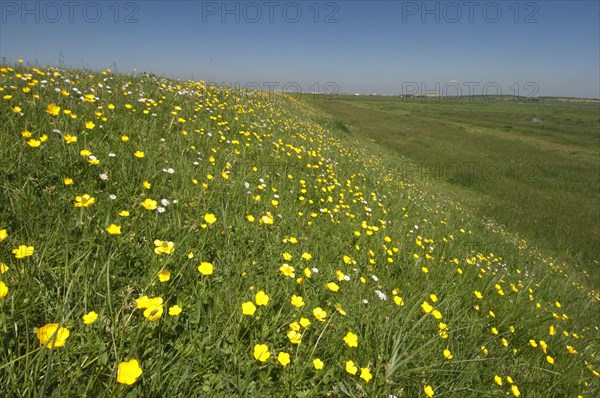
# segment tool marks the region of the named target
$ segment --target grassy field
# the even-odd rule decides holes
[[[545,99],[517,102],[513,97],[411,98],[372,96],[339,96],[320,97],[306,96],[305,100],[332,115],[351,130],[391,149],[403,157],[398,166],[405,173],[418,174],[433,181],[445,191],[450,191],[481,216],[490,217],[570,262],[575,272],[588,272],[596,289],[600,286],[600,263],[598,257],[600,246],[600,103],[596,101],[578,102],[555,99]]]
[[[347,127],[291,97],[160,78],[21,65],[1,65],[0,72],[0,383],[3,396],[182,397],[575,397],[593,398],[600,393],[599,297],[585,275],[570,273],[570,264],[554,258],[505,227],[461,205],[452,193],[414,168],[398,167],[404,157],[352,132],[359,120]],[[594,162],[595,153],[582,151],[577,159]],[[376,113],[367,102],[352,112]],[[422,121],[443,132],[433,116]],[[377,114],[393,123],[399,115]]]

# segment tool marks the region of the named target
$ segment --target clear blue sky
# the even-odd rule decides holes
[[[461,93],[490,94],[499,89],[504,94],[532,95],[600,97],[600,7],[598,1],[390,1],[133,1],[0,1],[0,55],[12,63],[19,58],[32,63],[57,65],[61,56],[66,65],[96,69],[112,66],[126,74],[134,69],[171,77],[258,86],[277,90],[379,93]]]

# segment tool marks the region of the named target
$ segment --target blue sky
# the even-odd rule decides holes
[[[0,56],[13,63],[18,57],[32,63],[57,65],[61,56],[66,65],[96,69],[113,66],[120,72],[145,71],[176,78],[206,80],[233,85],[290,91],[314,91],[347,93],[420,94],[492,94],[499,91],[504,94],[600,97],[600,7],[597,1],[322,1],[70,1],[16,1],[0,0]]]

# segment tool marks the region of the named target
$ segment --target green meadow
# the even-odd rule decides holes
[[[407,174],[415,173],[428,179],[472,209],[481,217],[489,217],[569,262],[574,272],[581,272],[591,276],[592,287],[600,286],[600,263],[598,257],[600,246],[600,101],[551,98],[530,99],[518,101],[513,97],[414,97],[356,96],[306,96],[310,103],[329,113],[350,131],[375,141],[403,158],[397,162],[399,169]]]
[[[600,391],[599,298],[593,251],[598,245],[597,214],[598,104],[431,103],[393,98],[342,97],[326,102],[265,92],[232,89],[203,82],[177,81],[150,75],[131,75],[6,63],[0,66],[0,381],[5,397],[478,397],[596,397]],[[451,171],[435,171],[436,164],[458,163]]]

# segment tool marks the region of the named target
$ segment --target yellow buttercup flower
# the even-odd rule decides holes
[[[90,196],[89,194],[85,194],[80,196],[76,196],[74,204],[75,207],[88,207],[93,204],[95,203],[95,198]]]
[[[322,370],[324,367],[324,363],[321,359],[317,358],[316,357],[313,361],[313,365],[316,370]]]
[[[326,287],[331,291],[333,292],[337,292],[340,288],[336,283],[332,282],[328,283],[327,283]]]
[[[118,363],[117,378],[117,382],[123,384],[130,385],[134,384],[143,372],[136,359],[132,359],[125,362]]]
[[[358,336],[355,334],[349,331],[343,339],[346,344],[350,347],[357,347],[358,345]]]
[[[8,293],[9,290],[6,284],[2,281],[0,281],[0,299],[4,298]]]
[[[0,229],[0,242],[4,241],[8,236],[7,230],[5,229]]]
[[[77,137],[70,134],[67,134],[63,136],[64,141],[68,144],[74,143],[78,141]]]
[[[95,124],[91,121],[86,121],[85,123],[85,127],[86,129],[90,129],[90,130],[94,128],[95,126]]]
[[[286,352],[280,352],[277,358],[280,364],[284,367],[286,367],[290,362],[290,354]]]
[[[354,375],[357,373],[358,369],[354,362],[352,360],[348,360],[345,365],[345,370],[349,373],[353,375]]]
[[[310,253],[304,252],[303,254],[302,252],[301,258],[307,261],[311,260],[312,259],[312,255]]]
[[[147,296],[143,296],[135,300],[136,302],[136,308],[140,309],[144,309],[150,307],[154,307],[159,306],[163,304],[163,300],[162,297],[153,297],[151,298]]]
[[[256,311],[256,307],[253,302],[249,301],[242,304],[242,312],[244,315],[248,315],[250,316],[254,315],[255,311]]]
[[[41,141],[33,138],[31,138],[31,139],[27,141],[27,143],[30,147],[35,148],[39,147],[41,145]]]
[[[421,304],[421,308],[424,313],[430,313],[433,309],[433,307],[426,301],[425,301]]]
[[[147,198],[139,204],[147,210],[155,210],[157,207],[157,201],[154,200],[149,198]]]
[[[145,318],[146,318],[150,321],[155,321],[159,319],[162,316],[164,309],[162,305],[152,305],[145,309],[143,314]]]
[[[271,354],[270,353],[267,345],[265,344],[257,344],[254,346],[254,350],[253,354],[255,359],[261,362],[264,362],[269,359]]]
[[[120,235],[121,233],[121,226],[115,225],[116,224],[111,224],[106,229],[107,232],[112,235]]]
[[[12,250],[12,252],[18,260],[25,257],[32,256],[34,251],[34,247],[32,246],[21,245],[17,248]]]
[[[206,223],[210,225],[211,224],[215,223],[217,220],[216,216],[215,215],[211,213],[208,213],[204,215],[204,219]]]
[[[98,316],[97,312],[91,311],[90,312],[86,314],[82,317],[84,324],[89,325],[93,323],[97,320]]]
[[[521,394],[518,387],[517,386],[513,384],[512,386],[511,384],[511,390],[512,394],[516,397],[520,397]]]
[[[158,275],[158,278],[160,282],[166,282],[170,280],[171,274],[168,270],[164,269],[160,271]]]
[[[169,241],[162,241],[157,239],[153,242],[155,246],[154,251],[154,252],[159,255],[164,254],[173,254],[174,250],[174,243]]]
[[[434,396],[435,394],[434,390],[433,389],[430,385],[425,385],[423,389],[426,396],[430,398]]]
[[[37,337],[40,342],[40,344],[45,345],[48,349],[59,348],[65,345],[66,341],[70,334],[69,330],[64,327],[59,327],[59,323],[50,323],[38,328],[35,332]]]
[[[294,267],[290,266],[287,264],[283,264],[279,269],[282,274],[288,277],[293,278],[295,277],[295,271]]]
[[[145,154],[143,151],[139,151],[139,150],[135,152],[134,151],[134,156],[137,158],[144,158]]]
[[[336,304],[335,307],[337,312],[344,316],[348,315],[347,314],[345,310],[344,310],[340,304]]]
[[[316,319],[324,323],[328,312],[324,311],[321,307],[317,307],[313,309],[313,314]]]
[[[290,330],[287,335],[288,338],[292,344],[300,344],[302,339],[302,335],[298,332],[294,330]]]
[[[361,371],[360,378],[361,378],[367,382],[367,383],[372,379],[372,375],[369,368],[362,368],[360,369]]]
[[[177,305],[174,305],[169,308],[168,313],[171,316],[177,316],[182,312],[182,308],[181,307]]]
[[[488,356],[489,352],[487,348],[485,346],[481,346],[480,349],[482,353],[484,356]]]
[[[255,301],[257,305],[261,306],[265,306],[267,305],[269,301],[269,297],[265,292],[261,290],[262,291],[257,292],[255,296]]]
[[[291,303],[293,306],[298,308],[304,306],[305,304],[303,298],[300,296],[293,295],[291,299]]]
[[[267,213],[260,218],[259,221],[261,224],[272,225],[274,222],[274,220],[271,214],[267,212]]]
[[[214,268],[213,264],[209,262],[201,262],[201,263],[197,268],[199,272],[203,275],[209,275],[213,274]]]
[[[444,349],[443,353],[444,357],[446,360],[450,360],[453,359],[453,356],[450,350],[448,349]]]
[[[60,112],[61,108],[54,103],[52,103],[47,106],[47,108],[46,113],[50,114],[52,116],[57,116]]]

